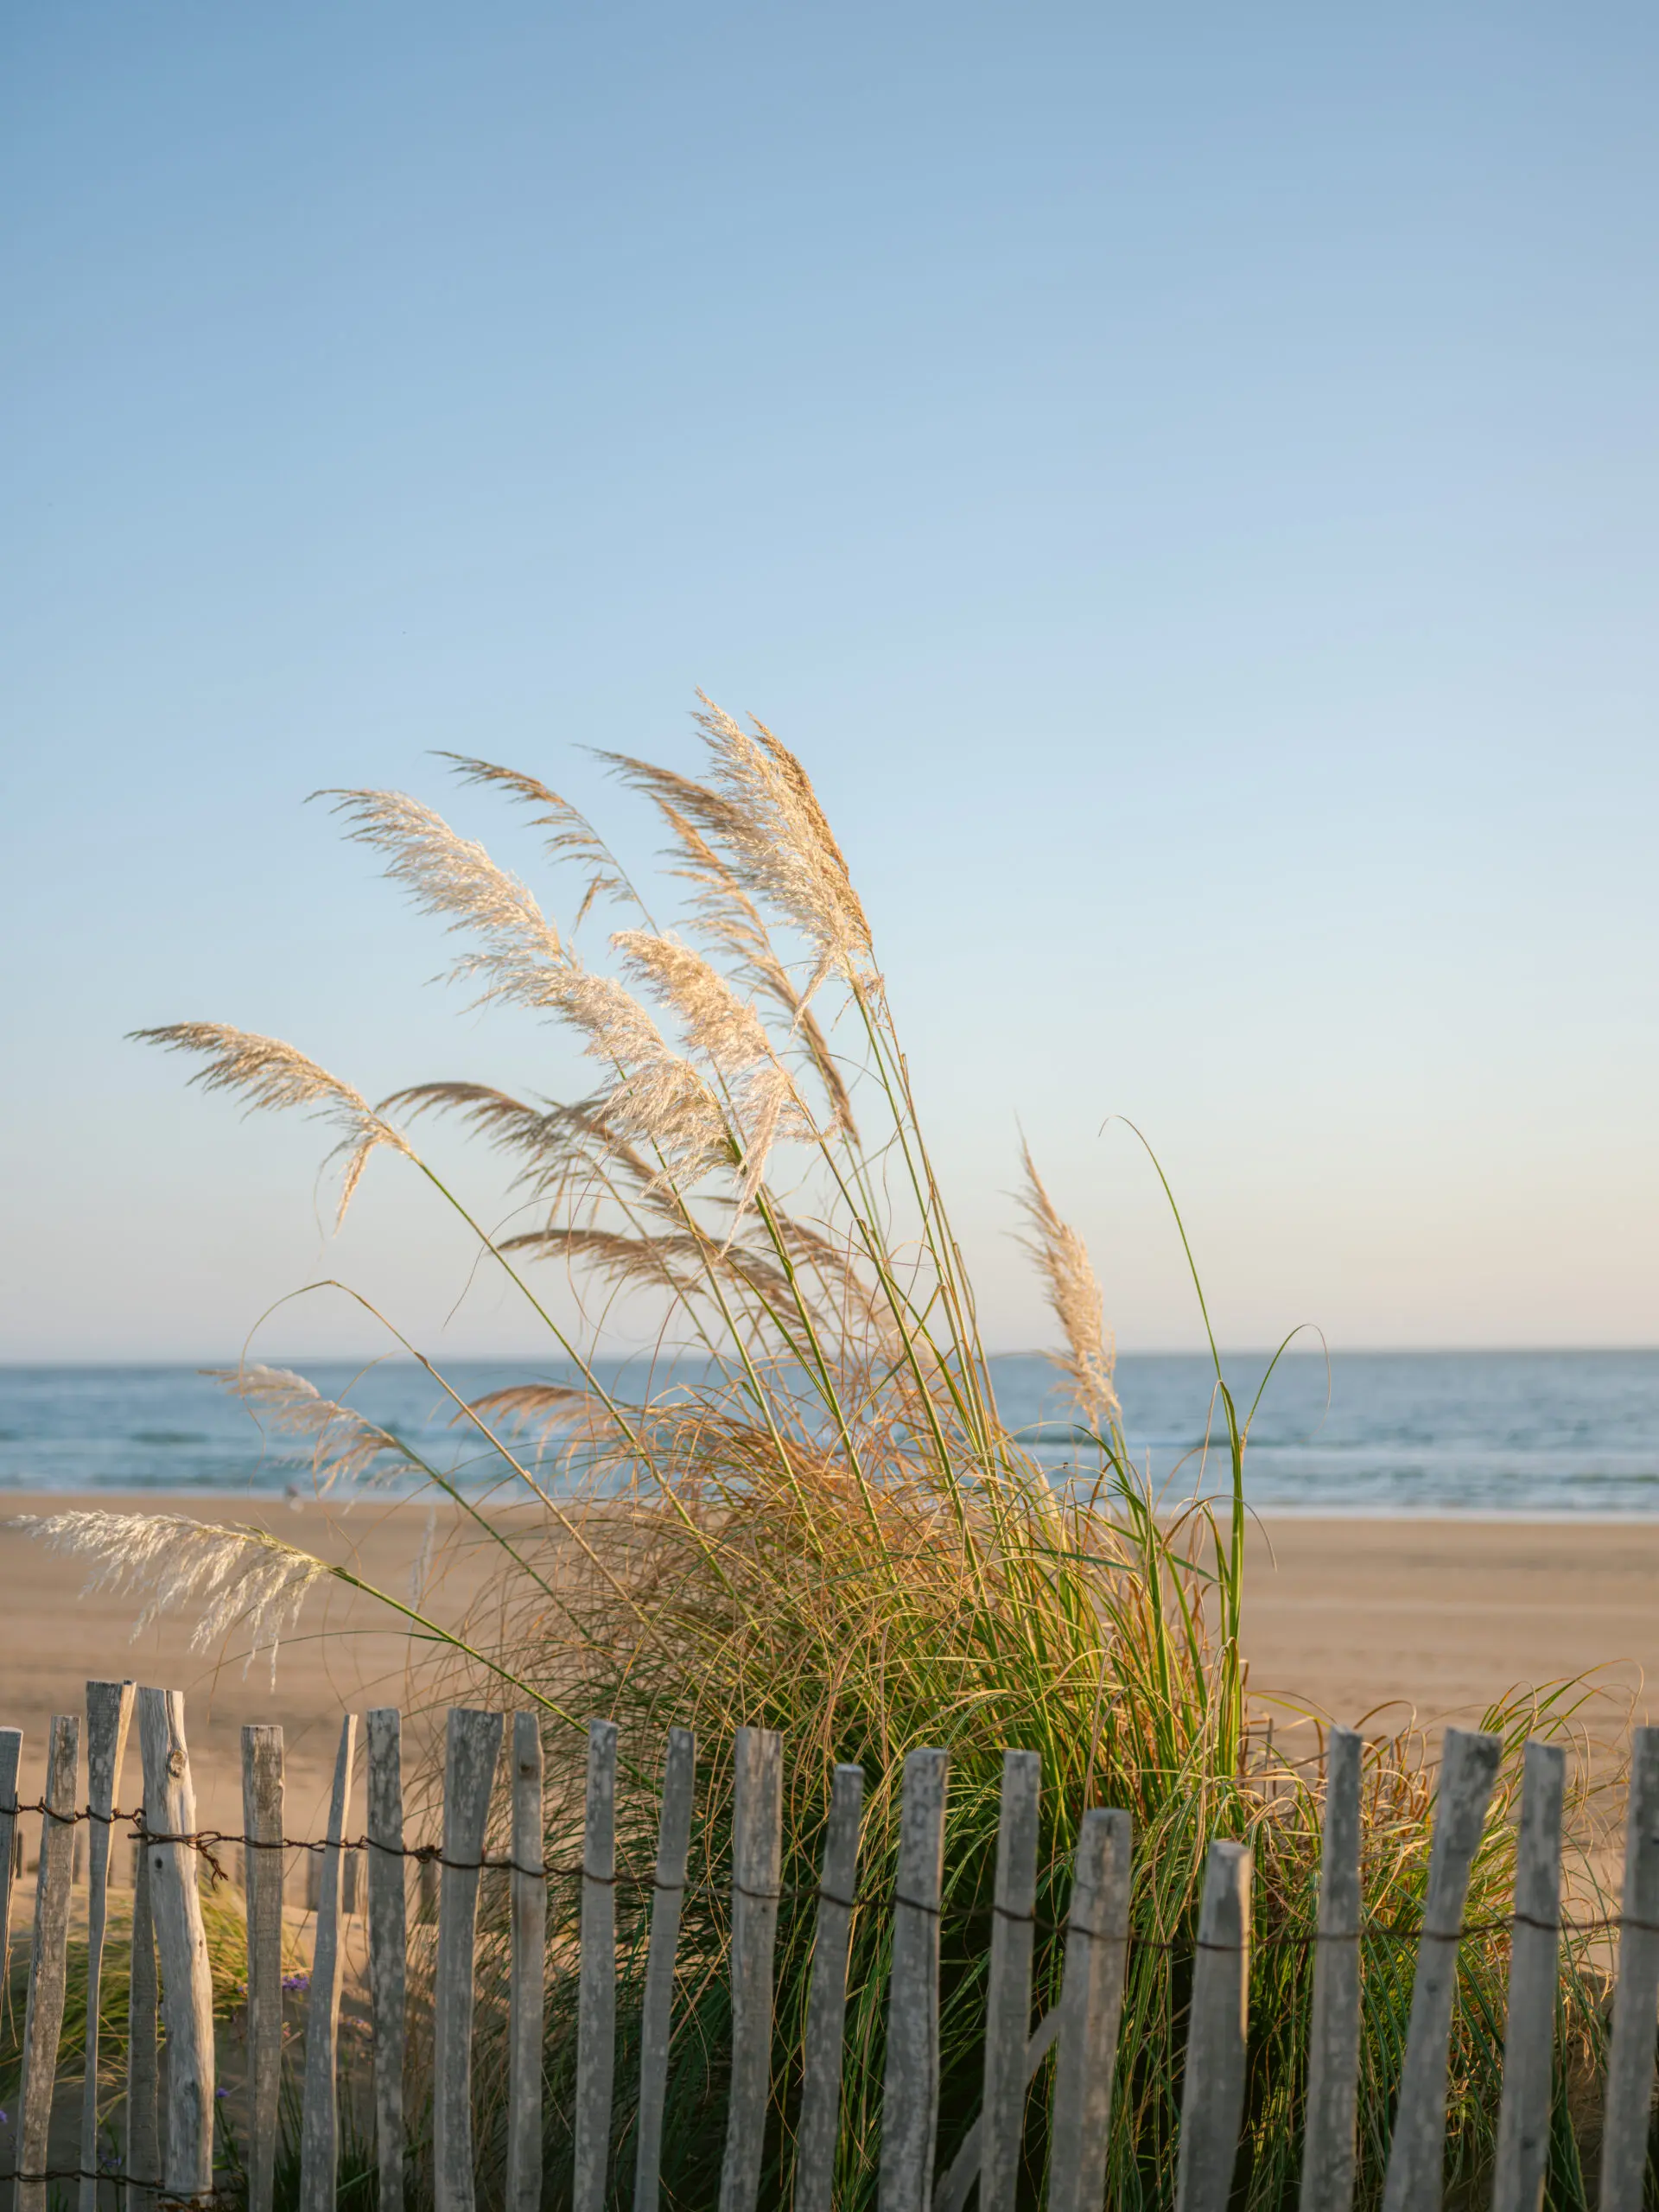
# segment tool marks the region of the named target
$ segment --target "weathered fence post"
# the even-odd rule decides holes
[[[101,1974],[106,1924],[112,1816],[133,1705],[135,1685],[129,1681],[119,1682],[89,1681],[86,1685],[89,1847],[87,1859],[87,1980],[79,2160],[79,2212],[98,2212],[97,2167],[99,2146],[98,2085]]]
[[[283,1945],[284,1751],[283,1729],[274,1725],[244,1726],[241,1742],[248,1987],[247,2018],[248,2075],[248,2212],[272,2212],[283,2041]]]
[[[1326,1740],[1325,1794],[1315,1945],[1306,2114],[1300,2212],[1350,2212],[1354,2191],[1360,2020],[1360,1790],[1363,1740],[1353,1731],[1333,1726]]]
[[[675,1726],[668,1733],[653,1888],[646,1974],[640,2024],[640,2069],[633,2212],[657,2212],[659,2192],[660,2159],[676,1962],[686,1878],[695,1782],[696,1738],[690,1731]]]
[[[371,1708],[367,1713],[367,1881],[369,1972],[372,2040],[372,2071],[378,2188],[378,2212],[404,2212],[404,2073],[406,2040],[407,1926],[400,1714],[396,1708]]]
[[[594,1719],[589,1723],[580,1910],[577,2077],[575,2096],[573,2194],[574,2212],[603,2212],[607,2183],[615,2034],[614,1808],[617,1730],[612,1722]]]
[[[1406,2052],[1384,2190],[1384,2212],[1437,2212],[1442,2198],[1447,2063],[1463,1912],[1474,1854],[1478,1847],[1503,1745],[1496,1735],[1447,1728],[1445,1733],[1423,1926],[1417,1955]]]
[[[321,1875],[307,2014],[301,2144],[300,2212],[334,2212],[336,2197],[339,2127],[337,2075],[339,2015],[344,1964],[341,1925],[343,1898],[342,1853],[354,1764],[357,1718],[348,1713],[342,1722],[333,1784],[326,1842],[321,1856]]]
[[[950,1756],[943,1750],[925,1748],[911,1751],[905,1760],[899,1854],[893,1917],[892,1958],[878,2191],[878,2212],[927,2212],[931,2189],[938,2100],[939,1914],[941,1910],[945,1790]]]
[[[830,2212],[843,2070],[847,1972],[864,1781],[861,1766],[838,1764],[834,1770],[821,1876],[804,2037],[804,2079],[798,2135],[793,2212]]]
[[[1014,2212],[1027,2088],[1026,2050],[1030,2021],[1041,1761],[1034,1752],[1004,1750],[988,1970],[982,2094],[980,2212]]]
[[[211,1979],[200,1903],[195,1850],[189,1841],[155,1840],[193,1835],[196,1826],[195,1802],[184,1730],[184,1700],[178,1692],[145,1688],[138,1691],[137,1703],[144,1780],[146,1853],[149,1864],[151,1907],[158,1953],[168,2073],[162,2180],[168,2196],[188,2197],[211,2192],[214,2074]]]
[[[1501,2106],[1493,2192],[1493,2212],[1540,2212],[1547,2175],[1551,2128],[1552,2075],[1560,1946],[1560,1898],[1565,1754],[1559,1747],[1532,1739],[1526,1745],[1517,1856]]]
[[[734,1804],[731,1947],[732,2064],[727,2130],[719,2198],[720,2212],[753,2212],[758,2193],[769,2094],[773,1998],[773,1954],[779,1914],[781,1850],[783,1738],[774,1731],[741,1727],[736,1735]]]
[[[1248,1847],[1217,1840],[1209,1848],[1193,1972],[1176,2185],[1176,2212],[1226,2212],[1242,2122],[1248,2018],[1252,1857]]]
[[[1643,2198],[1649,2115],[1654,2089],[1656,2006],[1659,2003],[1659,1726],[1634,1730],[1627,1816],[1624,1892],[1618,1977],[1605,2104],[1599,2212],[1639,2212]]]
[[[21,1838],[19,1827],[17,1791],[22,1740],[22,1730],[0,1728],[0,2017],[10,2004],[9,1970],[12,1891]]]
[[[1058,2043],[1052,2099],[1049,2199],[1050,2212],[1099,2212],[1103,2199],[1128,1944],[1132,1865],[1132,1820],[1128,1811],[1096,1808],[1085,1812],[1079,1830],[1068,1921]]]
[[[502,1738],[501,1714],[454,1708],[448,1719],[437,1962],[434,1992],[434,2180],[435,2212],[473,2212],[474,2200],[471,2112],[471,2071],[478,1891],[492,1787]]]
[[[46,2212],[48,2185],[44,2179],[54,2081],[65,2003],[76,1787],[79,1764],[79,1719],[73,1716],[54,1716],[51,1719],[41,1844],[37,1868],[35,1910],[18,2090],[20,2113],[16,2134],[18,2212]]]
[[[544,2023],[547,1891],[543,1864],[543,1759],[539,1719],[531,1712],[514,1714],[512,1743],[509,2128],[506,2212],[537,2212],[542,2190],[543,2044]]]

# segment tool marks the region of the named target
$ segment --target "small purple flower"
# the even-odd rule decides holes
[[[3,2110],[0,2110],[0,2125],[9,2125],[9,2116]]]
[[[229,2097],[230,2093],[228,2089],[221,2086],[215,2089],[215,2098],[222,2100]]]

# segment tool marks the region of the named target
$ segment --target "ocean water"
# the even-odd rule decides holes
[[[1497,1513],[1622,1516],[1659,1514],[1659,1351],[1346,1354],[1289,1356],[1280,1363],[1256,1414],[1246,1460],[1248,1496],[1259,1510],[1311,1513]],[[0,1366],[0,1490],[273,1492],[311,1488],[309,1459],[289,1440],[264,1435],[239,1403],[194,1369],[180,1366]],[[1200,1357],[1125,1355],[1117,1376],[1135,1463],[1171,1500],[1217,1487],[1227,1469],[1219,1418],[1212,1410],[1213,1373]],[[365,1414],[406,1438],[433,1462],[473,1482],[493,1473],[429,1377],[411,1363],[388,1362],[364,1371],[355,1364],[295,1361],[327,1396],[346,1390]],[[1046,1361],[1013,1355],[994,1362],[1001,1406],[1057,1470],[1075,1459]],[[454,1388],[469,1398],[507,1382],[563,1379],[558,1369],[462,1360],[448,1371]],[[1224,1363],[1236,1398],[1248,1407],[1265,1361],[1241,1354]]]

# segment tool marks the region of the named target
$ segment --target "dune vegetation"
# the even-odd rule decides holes
[[[1096,1274],[1028,1156],[1019,1229],[1052,1307],[1075,1446],[1058,1473],[1002,1421],[963,1262],[933,1167],[871,924],[804,769],[773,734],[703,706],[702,778],[609,755],[618,781],[656,815],[667,849],[658,879],[637,884],[587,821],[536,778],[465,758],[455,772],[525,810],[572,885],[570,927],[426,805],[395,792],[333,793],[344,827],[416,906],[461,940],[453,976],[479,1001],[564,1025],[594,1063],[587,1095],[561,1103],[458,1081],[419,1083],[376,1103],[286,1043],[202,1021],[142,1033],[197,1062],[193,1081],[251,1106],[316,1113],[339,1136],[342,1212],[376,1152],[461,1217],[548,1330],[548,1375],[452,1408],[491,1482],[427,1464],[406,1442],[281,1370],[247,1365],[230,1378],[264,1421],[310,1440],[320,1482],[346,1488],[396,1477],[428,1485],[499,1559],[499,1603],[486,1639],[383,1592],[431,1656],[431,1694],[540,1711],[549,1764],[549,1857],[568,1863],[579,1817],[588,1716],[620,1725],[623,1863],[648,1870],[665,1730],[688,1725],[699,1739],[698,1874],[685,1919],[664,2176],[677,2206],[713,2204],[723,2126],[722,1879],[734,1729],[755,1723],[786,1736],[785,1886],[812,1889],[833,1763],[862,1764],[868,1806],[852,1960],[840,2202],[874,2201],[899,1767],[912,1745],[950,1749],[941,2160],[977,2111],[986,1925],[1002,1746],[1035,1749],[1044,1762],[1044,1916],[1061,1919],[1079,1815],[1098,1803],[1132,1812],[1138,1868],[1108,2201],[1127,2209],[1170,2202],[1197,1893],[1210,1839],[1247,1840],[1255,1853],[1252,2050],[1239,2202],[1274,2207],[1294,2198],[1321,1800],[1319,1762],[1267,1759],[1250,1725],[1242,1632],[1249,1402],[1215,1363],[1214,1446],[1188,1465],[1185,1498],[1154,1494],[1128,1451]],[[197,1609],[202,1637],[274,1643],[320,1577],[351,1575],[258,1532],[157,1516],[145,1537],[124,1516],[56,1515],[44,1531],[162,1605]],[[1433,1776],[1409,1737],[1370,1745],[1365,1789],[1366,1965],[1361,2196],[1378,2196],[1430,1838]],[[1484,2168],[1496,2125],[1507,1938],[1491,1928],[1466,1941],[1453,2044],[1451,2176],[1467,2184]],[[812,1909],[804,1897],[784,1911],[767,2202],[787,2201]],[[1603,1992],[1586,1951],[1565,1975],[1553,2199],[1586,2201],[1568,2107],[1602,2038]],[[1509,1745],[1469,1902],[1477,1929],[1507,1910],[1521,1739],[1568,1720],[1526,1700],[1488,1717]],[[445,1116],[511,1165],[519,1212],[499,1236],[422,1155],[417,1139]],[[628,2078],[644,1957],[639,1910],[624,1891],[615,2191],[629,2196]],[[550,2201],[567,2200],[573,2012],[559,1980],[549,2018]],[[1030,2190],[1041,2189],[1045,2103],[1039,2075],[1027,2139]],[[567,1960],[576,1898],[555,1884],[550,1940]],[[1060,1945],[1041,1939],[1039,2003],[1053,1999]],[[604,913],[615,924],[593,965],[582,944]],[[649,1362],[614,1365],[649,1331]]]

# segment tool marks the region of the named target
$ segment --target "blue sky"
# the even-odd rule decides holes
[[[441,950],[305,794],[339,782],[414,787],[531,873],[535,852],[428,756],[451,746],[534,769],[649,849],[650,834],[578,748],[608,744],[692,764],[691,688],[764,715],[808,760],[860,880],[995,1344],[1039,1341],[1043,1319],[1006,1231],[1020,1121],[1091,1245],[1125,1344],[1189,1344],[1197,1320],[1150,1171],[1112,1114],[1144,1127],[1182,1196],[1224,1336],[1256,1344],[1312,1319],[1339,1345],[1656,1342],[1653,860],[1656,548],[1655,17],[1634,8],[536,7],[184,7],[14,10],[0,32],[6,780],[5,1357],[205,1357],[232,1349],[268,1301],[317,1273],[348,1272],[440,1351],[511,1350],[534,1339],[464,1272],[464,1253],[385,1161],[337,1246],[316,1227],[317,1135],[183,1093],[181,1068],[120,1041],[139,1023],[212,1016],[287,1036],[374,1094],[439,1072],[569,1088],[568,1052],[429,987]],[[283,1348],[355,1349],[362,1326],[324,1301],[277,1325]]]

